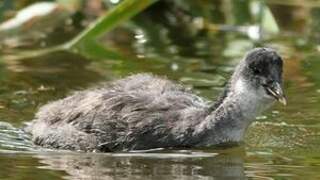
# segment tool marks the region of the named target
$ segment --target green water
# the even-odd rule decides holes
[[[101,39],[102,43],[121,55],[121,58],[92,59],[65,52],[49,54],[41,57],[25,59],[17,61],[0,61],[0,179],[320,179],[320,55],[318,50],[320,9],[315,7],[270,4],[281,30],[279,34],[259,42],[262,46],[271,46],[276,48],[284,58],[285,91],[288,98],[288,106],[277,105],[257,118],[256,122],[250,126],[243,146],[226,149],[211,149],[161,150],[149,152],[121,153],[107,153],[103,154],[45,150],[34,147],[28,140],[28,136],[19,128],[32,119],[34,114],[41,105],[66,96],[74,91],[97,85],[101,82],[120,78],[133,73],[148,72],[164,76],[194,88],[195,93],[214,100],[222,89],[233,68],[246,52],[258,43],[243,34],[235,31],[197,32],[190,24],[181,22],[179,26],[172,25],[163,17],[154,16],[158,13],[151,11],[116,29]],[[226,7],[214,11],[210,11],[205,15],[215,23],[241,25],[253,22],[242,6],[242,14],[229,14]],[[194,13],[206,10],[205,7],[195,6]],[[64,37],[55,32],[57,38]]]

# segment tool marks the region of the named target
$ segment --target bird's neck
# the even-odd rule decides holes
[[[258,91],[254,90],[247,85],[246,81],[241,79],[237,79],[236,81],[231,81],[224,91],[221,97],[219,98],[218,103],[214,104],[205,120],[199,126],[200,131],[204,132],[208,132],[208,134],[204,135],[205,138],[204,145],[218,144],[222,143],[233,142],[239,142],[243,140],[244,135],[247,128],[255,118],[258,115],[264,110],[270,106],[272,102],[267,101],[266,99],[260,96]]]

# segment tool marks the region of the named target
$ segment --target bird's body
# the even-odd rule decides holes
[[[259,85],[260,81],[253,80],[251,76],[246,76],[244,69],[248,67],[244,59],[236,69],[221,97],[215,103],[197,96],[182,86],[165,79],[148,74],[139,74],[109,83],[101,87],[75,93],[67,98],[50,103],[41,108],[34,119],[26,129],[30,133],[35,144],[50,148],[89,151],[100,151],[104,152],[111,151],[143,150],[156,148],[183,147],[200,147],[216,145],[224,143],[234,143],[241,142],[247,128],[256,116],[271,105],[274,100],[271,96],[267,95],[265,88]],[[270,49],[258,50],[264,55],[279,57]]]

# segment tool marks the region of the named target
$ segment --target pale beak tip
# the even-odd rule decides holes
[[[287,101],[285,97],[281,97],[281,99],[280,97],[278,101],[285,106],[287,105]]]

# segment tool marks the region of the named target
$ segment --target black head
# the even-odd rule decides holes
[[[280,56],[273,49],[267,48],[255,48],[247,54],[244,60],[244,63],[241,74],[250,82],[253,88],[261,89],[261,88],[265,91],[266,95],[276,99],[281,103],[286,104],[286,99],[283,92],[282,85],[282,74],[283,62]]]

